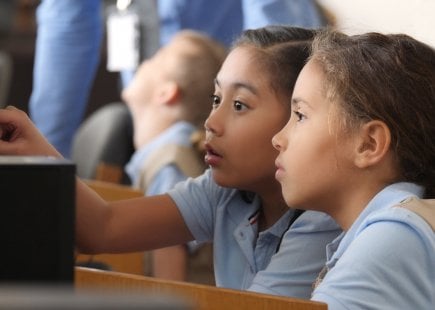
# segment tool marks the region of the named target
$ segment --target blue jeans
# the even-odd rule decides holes
[[[100,0],[43,0],[37,10],[37,34],[33,80],[33,87],[29,105],[30,116],[40,130],[55,147],[66,157],[70,156],[72,140],[76,130],[82,121],[88,98],[98,66],[103,29]]]

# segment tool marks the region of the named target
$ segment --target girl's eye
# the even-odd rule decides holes
[[[300,112],[298,111],[293,111],[293,112],[296,117],[296,121],[298,122],[302,122],[305,118],[306,120],[306,116]]]
[[[241,111],[247,108],[247,106],[241,102],[239,101],[234,101],[234,104],[233,105],[235,110],[237,111]]]
[[[213,108],[217,108],[219,105],[221,101],[221,98],[220,97],[216,95],[212,95],[211,97],[212,101],[212,106]]]

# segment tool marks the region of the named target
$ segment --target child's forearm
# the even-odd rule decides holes
[[[80,252],[89,254],[101,252],[104,244],[104,233],[106,220],[109,215],[110,209],[107,204],[107,202],[103,199],[83,182],[77,177],[76,186],[76,246]]]
[[[192,240],[192,236],[174,202],[169,195],[145,196],[130,199],[107,202],[85,183],[77,179],[76,186],[76,246],[79,251],[87,254],[131,252],[149,250],[179,244]]]

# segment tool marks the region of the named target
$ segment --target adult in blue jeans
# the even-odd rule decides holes
[[[33,88],[29,104],[30,115],[39,129],[56,148],[66,157],[70,157],[72,140],[76,130],[82,121],[99,60],[99,54],[103,33],[102,0],[42,0],[37,11],[37,34],[33,83]],[[198,0],[194,1],[182,0],[157,0],[157,6],[160,22],[160,43],[165,44],[179,30],[188,28],[202,31],[227,45],[244,29],[255,28],[270,24],[285,24],[313,28],[321,27],[325,23],[314,0]]]
[[[37,126],[53,144],[57,146],[62,154],[69,157],[73,137],[77,128],[82,120],[94,78],[98,67],[100,47],[103,36],[103,27],[100,0],[43,0],[37,10],[37,34],[33,78],[33,87],[29,105],[29,112]]]

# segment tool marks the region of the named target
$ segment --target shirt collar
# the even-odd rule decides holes
[[[132,181],[133,184],[137,184],[140,174],[139,172],[142,167],[143,163],[148,156],[156,149],[162,146],[162,145],[174,143],[187,146],[191,144],[190,141],[190,137],[196,129],[191,123],[184,121],[180,121],[168,128],[145,145],[135,151],[132,156],[130,160],[125,167],[125,171]]]

